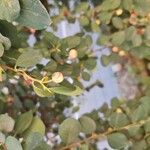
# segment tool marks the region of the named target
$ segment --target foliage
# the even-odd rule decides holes
[[[0,96],[0,149],[9,150],[45,150],[58,149],[89,150],[96,149],[95,142],[102,139],[107,139],[110,146],[115,149],[150,149],[150,122],[149,118],[150,114],[150,103],[149,90],[150,84],[149,80],[150,18],[150,0],[140,1],[142,0],[108,0],[98,1],[100,0],[90,1],[82,0],[73,2],[73,7],[70,7],[69,1],[59,0],[49,4],[47,0],[1,0],[0,5],[0,84],[1,91]],[[85,90],[89,91],[94,85],[101,85],[97,82],[86,88],[82,84],[82,80],[89,81],[92,73],[96,67],[98,55],[97,57],[91,47],[93,43],[91,34],[96,32],[99,36],[97,40],[98,45],[106,47],[110,49],[110,54],[101,56],[101,63],[105,66],[111,63],[117,62],[125,59],[135,62],[132,66],[141,87],[141,94],[131,101],[121,100],[114,98],[111,103],[111,106],[105,103],[101,108],[90,113],[85,114],[78,119],[71,118],[67,118],[63,112],[65,109],[73,106],[70,96],[77,96],[82,94]],[[57,31],[58,24],[65,19],[70,23],[80,22],[81,32],[71,36],[63,38],[58,37],[52,32],[48,30]],[[59,134],[61,138],[62,142],[52,141],[51,146],[47,144],[50,139],[47,133]],[[28,39],[31,35],[35,38],[35,42],[32,47],[28,42]],[[72,109],[72,113],[77,111],[79,107]],[[127,61],[126,65],[129,65]]]

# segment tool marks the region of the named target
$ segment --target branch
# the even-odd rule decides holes
[[[133,123],[126,126],[120,128],[116,128],[112,129],[113,128],[108,128],[108,131],[107,131],[103,133],[98,134],[94,133],[93,132],[92,136],[89,137],[79,141],[75,143],[71,144],[57,150],[68,150],[72,148],[78,147],[82,144],[84,143],[88,143],[92,141],[93,140],[97,140],[101,141],[105,139],[106,139],[107,135],[111,134],[111,133],[119,131],[126,130],[132,127],[136,126],[140,126],[144,125],[147,121],[150,121],[150,118],[147,118],[149,119],[138,121],[140,122]]]

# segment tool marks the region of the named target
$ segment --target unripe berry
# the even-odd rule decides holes
[[[122,9],[118,9],[117,11],[116,9],[116,15],[119,16],[123,13],[123,10]]]
[[[71,49],[69,52],[69,59],[76,59],[78,57],[78,53],[76,49]]]
[[[116,53],[119,52],[119,48],[118,47],[114,47],[113,46],[112,51]]]
[[[64,79],[64,77],[62,73],[60,72],[56,72],[52,74],[52,81],[56,83],[61,83]]]
[[[119,52],[119,56],[125,56],[126,55],[125,51],[122,50]]]
[[[118,113],[122,113],[122,110],[119,108],[117,108],[116,112]]]
[[[95,19],[97,20],[95,21],[97,25],[100,25],[101,21],[99,19]]]

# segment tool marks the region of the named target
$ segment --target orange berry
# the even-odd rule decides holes
[[[118,47],[114,47],[113,46],[112,51],[117,53],[118,51],[119,53],[119,48]]]

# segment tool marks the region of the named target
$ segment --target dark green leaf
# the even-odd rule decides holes
[[[31,124],[28,129],[24,132],[24,136],[26,137],[32,132],[36,132],[42,134],[44,137],[45,131],[45,126],[43,122],[40,118],[36,117],[34,117],[31,123]]]
[[[115,112],[111,114],[109,123],[112,127],[116,127],[117,128],[125,126],[129,124],[129,122],[128,117],[123,113],[119,113]]]
[[[24,132],[30,125],[32,121],[33,117],[32,111],[28,111],[28,112],[21,114],[18,118],[15,125],[15,132],[18,134],[20,134]]]
[[[111,147],[115,149],[120,149],[125,148],[128,144],[129,143],[127,137],[122,133],[113,133],[107,136],[108,142]]]
[[[59,87],[48,88],[55,93],[69,96],[74,96],[82,94],[83,90],[77,86],[75,88],[71,89],[67,87],[63,86],[59,86]]]
[[[96,130],[96,124],[94,120],[89,117],[85,116],[81,116],[83,117],[79,118],[79,121],[81,125],[81,132],[85,133],[86,134],[90,134]]]
[[[6,20],[10,22],[14,20],[19,16],[20,10],[20,5],[18,0],[1,0],[0,3],[0,19],[2,20]]]
[[[26,68],[33,67],[34,66],[42,60],[42,56],[39,51],[40,50],[30,49],[28,50],[24,50],[23,52],[18,58],[16,62],[16,66],[18,66]]]
[[[103,3],[101,5],[101,10],[104,11],[116,9],[118,6],[119,8],[119,6],[121,2],[121,0],[107,0],[103,1]]]
[[[67,144],[74,142],[75,142],[75,141],[77,138],[81,130],[81,128],[80,123],[76,120],[72,118],[67,118],[69,119],[64,120],[60,126],[59,129],[59,134],[61,137],[62,141],[66,143]]]
[[[50,20],[49,15],[45,8],[40,1],[41,0],[20,0],[20,4],[21,10],[20,15],[16,20],[16,21],[25,26],[30,27],[37,29],[41,29],[45,28],[50,25]]]
[[[120,46],[125,40],[125,32],[124,31],[120,31],[115,33],[112,35],[112,44],[117,45],[115,46]]]

